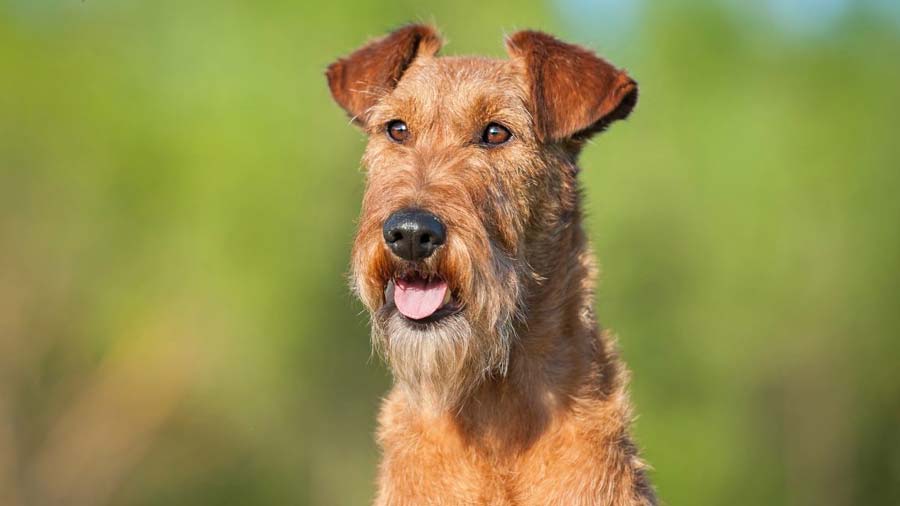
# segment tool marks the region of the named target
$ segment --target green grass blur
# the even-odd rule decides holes
[[[67,1],[11,0],[0,4],[0,505],[360,505],[371,500],[377,451],[372,439],[375,411],[391,377],[369,351],[366,318],[348,292],[344,275],[363,183],[358,161],[365,141],[328,97],[323,68],[367,39],[409,21],[434,21],[450,41],[443,53],[502,55],[502,35],[523,28],[544,29],[594,48],[629,71],[642,85],[634,116],[595,140],[582,157],[590,230],[604,272],[597,307],[603,323],[616,331],[633,374],[632,391],[640,415],[635,430],[663,502],[670,505],[900,505],[900,68],[900,21],[877,10],[878,0],[852,4],[828,25],[795,32],[757,7],[726,1],[648,3],[620,18],[582,2],[397,2]]]

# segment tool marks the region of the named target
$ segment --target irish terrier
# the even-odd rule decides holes
[[[582,224],[576,160],[587,139],[630,113],[637,100],[637,84],[623,72],[589,51],[535,31],[519,31],[505,40],[509,58],[437,57],[442,39],[432,27],[411,24],[368,44],[328,67],[327,78],[334,99],[370,137],[363,157],[368,179],[352,255],[352,287],[371,313],[373,344],[392,369],[396,384],[383,403],[377,436],[383,451],[375,505],[423,505],[654,505],[654,494],[629,433],[631,414],[626,386],[628,374],[617,355],[613,336],[598,329],[593,308],[596,269]]]

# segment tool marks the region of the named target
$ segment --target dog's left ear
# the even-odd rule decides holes
[[[384,37],[373,41],[360,48],[347,57],[339,59],[328,67],[326,74],[333,98],[353,119],[357,124],[365,124],[365,113],[383,96],[394,89],[405,71],[417,57],[434,56],[442,46],[440,34],[433,28],[427,25],[411,24],[398,29]]]
[[[545,33],[534,31],[520,31],[507,38],[506,44],[509,55],[522,61],[529,81],[532,105],[539,139],[544,142],[564,142],[572,139],[577,143],[604,129],[614,121],[626,118],[636,104],[638,93],[637,83],[624,72],[584,48],[563,42]]]

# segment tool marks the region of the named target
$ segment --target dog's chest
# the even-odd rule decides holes
[[[595,504],[613,488],[602,484],[617,480],[609,480],[603,462],[608,454],[603,448],[586,442],[572,426],[548,431],[529,448],[504,454],[500,452],[486,452],[441,424],[417,425],[415,430],[404,433],[381,433],[384,450],[378,504],[393,505],[420,504],[441,505],[530,506]]]

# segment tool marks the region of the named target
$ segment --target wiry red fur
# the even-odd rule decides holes
[[[382,405],[378,438],[383,450],[376,505],[653,505],[655,498],[628,432],[631,416],[626,388],[627,374],[616,353],[613,337],[598,329],[593,312],[594,262],[582,227],[576,158],[585,138],[629,114],[637,98],[637,84],[624,73],[588,51],[537,32],[519,32],[508,39],[509,60],[436,56],[441,40],[432,28],[413,24],[362,48],[328,68],[329,85],[335,99],[371,136],[362,162],[369,172],[352,259],[353,288],[372,313],[373,343],[395,373],[395,387]],[[463,309],[431,325],[414,325],[398,314],[384,291],[390,280],[412,269],[445,279]],[[414,265],[393,256],[383,241],[381,227],[391,213],[411,206],[435,213],[447,227],[447,241],[432,257]],[[486,124],[500,122],[514,134],[509,143],[488,149],[478,142]],[[385,135],[386,124],[398,119],[407,123],[410,137],[400,145]]]

